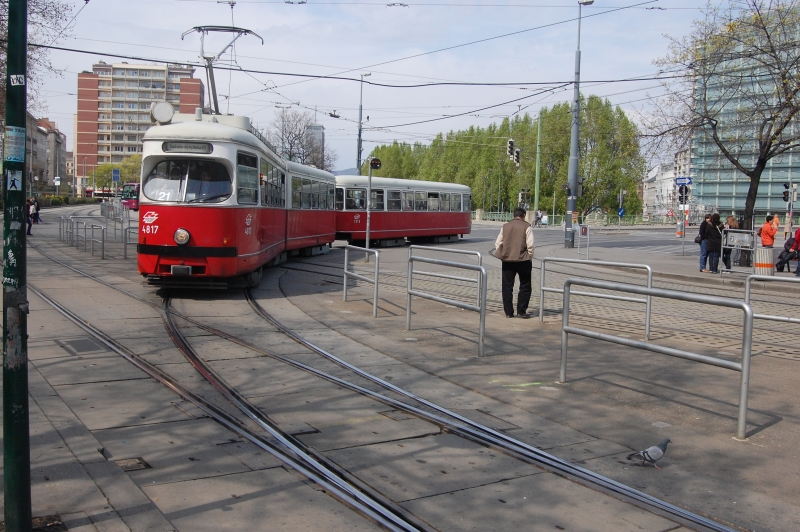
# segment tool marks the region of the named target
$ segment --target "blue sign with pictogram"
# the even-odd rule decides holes
[[[691,177],[677,177],[675,180],[676,185],[691,185],[692,181]]]
[[[120,180],[120,169],[116,168],[112,168],[112,182],[119,182]]]
[[[623,208],[619,208],[618,211],[618,216],[624,216],[625,212],[625,209]]]

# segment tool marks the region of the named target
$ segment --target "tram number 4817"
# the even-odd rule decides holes
[[[146,225],[142,227],[142,232],[146,234],[155,234],[158,232],[159,226],[155,225]]]
[[[252,227],[248,227],[244,229],[244,233],[247,235],[251,235],[252,233]]]

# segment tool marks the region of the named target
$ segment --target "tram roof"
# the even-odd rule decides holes
[[[451,183],[414,180],[394,178],[372,177],[372,186],[378,188],[409,190],[423,190],[440,191],[458,193],[471,193],[471,188],[465,185]],[[366,186],[368,178],[367,176],[344,176],[340,175],[336,177],[336,184],[346,186]]]
[[[232,142],[257,149],[271,155],[275,162],[289,173],[309,176],[329,180],[333,180],[333,175],[329,172],[284,159],[278,156],[267,146],[249,131],[240,127],[207,121],[193,121],[175,122],[160,126],[152,127],[146,131],[142,140],[172,141]]]

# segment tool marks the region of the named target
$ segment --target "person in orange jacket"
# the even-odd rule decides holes
[[[762,241],[762,247],[772,248],[774,245],[774,238],[777,233],[779,222],[779,218],[776,216],[768,215],[764,224],[761,228],[759,234]]]

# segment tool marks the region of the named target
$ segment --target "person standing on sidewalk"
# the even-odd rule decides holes
[[[517,207],[514,211],[514,219],[503,225],[495,244],[495,257],[502,261],[502,295],[504,311],[507,318],[514,318],[513,291],[516,275],[520,277],[520,287],[517,302],[517,317],[528,318],[527,310],[530,300],[532,290],[531,283],[532,261],[534,249],[534,240],[531,225],[524,221],[526,214],[525,208]]]
[[[726,270],[731,270],[731,256],[733,249],[731,248],[727,248],[722,250],[722,260],[725,266]],[[739,227],[737,219],[732,215],[727,217],[725,225],[725,229],[738,229]]]
[[[719,213],[715,213],[711,216],[711,220],[706,224],[705,231],[705,237],[707,249],[709,266],[712,274],[720,273],[718,269],[720,257],[722,238],[722,233],[723,227],[720,221]]]
[[[701,239],[700,246],[700,272],[704,273],[708,272],[706,265],[708,256],[706,234],[706,229],[711,219],[711,215],[706,215],[704,220],[701,224],[699,228],[699,235]]]
[[[777,233],[779,224],[779,220],[777,216],[768,215],[764,224],[760,229],[758,234],[761,238],[762,243],[762,247],[772,248],[774,245],[774,238]]]

